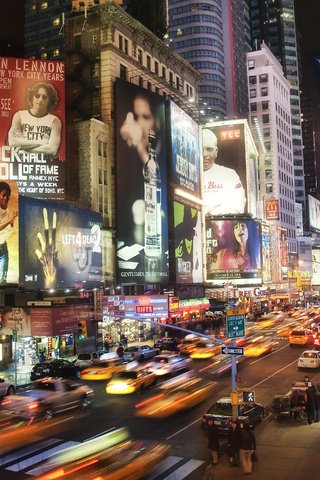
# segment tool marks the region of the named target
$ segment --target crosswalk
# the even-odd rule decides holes
[[[16,472],[24,476],[19,478],[35,477],[43,474],[52,468],[48,460],[51,457],[64,450],[72,446],[79,444],[79,442],[67,441],[57,438],[47,438],[27,447],[0,457],[0,478],[2,478],[1,471],[7,470],[11,472]],[[200,468],[206,463],[202,460],[185,458],[171,455],[158,464],[151,474],[145,480],[182,480],[186,479],[191,475],[198,470],[198,476],[195,478],[200,478],[201,472]]]

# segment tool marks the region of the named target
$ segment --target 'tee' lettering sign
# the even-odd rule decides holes
[[[141,305],[143,306],[136,306],[136,313],[139,314],[149,313],[153,313],[153,306],[147,306]]]

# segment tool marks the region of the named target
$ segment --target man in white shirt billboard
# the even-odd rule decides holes
[[[238,214],[242,214],[246,213],[246,193],[241,180],[237,172],[233,169],[216,163],[218,155],[218,142],[217,137],[213,131],[208,128],[204,128],[202,132],[203,164],[204,172],[203,176],[204,188],[205,214],[213,216]],[[244,157],[244,172],[245,170],[245,155]],[[232,159],[229,158],[229,164]],[[231,130],[226,130],[227,133]]]

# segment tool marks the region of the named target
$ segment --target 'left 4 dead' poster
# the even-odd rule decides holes
[[[19,283],[19,241],[18,194],[18,188],[16,182],[0,180],[0,285],[8,283]]]
[[[64,200],[65,194],[65,88],[64,62],[55,61],[38,60],[0,57],[0,146],[1,150],[0,165],[0,180],[7,180],[16,181],[21,195],[38,198]]]

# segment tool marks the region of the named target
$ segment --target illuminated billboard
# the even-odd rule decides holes
[[[117,182],[118,241],[117,260],[119,281],[123,284],[130,283],[139,284],[168,282],[168,237],[167,214],[167,182],[165,136],[165,107],[163,97],[124,81],[117,79],[116,86],[116,148]]]
[[[0,181],[0,285],[7,283],[19,283],[19,219],[18,190],[17,183],[12,181]]]
[[[269,221],[270,220],[279,220],[279,201],[275,199],[270,199],[265,201],[265,219]]]
[[[261,232],[262,254],[262,262],[263,266],[262,273],[262,279],[264,283],[272,282],[271,261],[271,256],[270,233],[270,229],[268,225],[262,224],[261,227]]]
[[[309,219],[309,223],[311,228],[315,229],[320,231],[320,201],[308,194]]]
[[[201,212],[200,207],[191,201],[177,197],[175,197],[173,205],[174,217],[174,232],[175,252],[176,282],[181,284],[188,283],[199,283],[203,281],[202,263],[202,241]]]
[[[203,168],[205,214],[210,216],[229,215],[242,215],[248,213],[257,217],[257,153],[246,121],[240,120],[233,122],[219,122],[206,124],[202,130]]]
[[[197,123],[178,106],[174,102],[170,101],[171,138],[172,146],[171,180],[175,188],[180,188],[200,197],[200,162],[199,139],[199,127]]]
[[[256,283],[261,281],[261,241],[260,224],[256,221],[247,219],[231,220],[218,220],[206,218],[206,257],[207,281],[215,281],[220,284],[222,280],[233,281],[238,284],[249,283]]]
[[[101,215],[95,212],[71,207],[57,202],[38,200],[20,196],[19,202],[20,220],[20,227],[24,233],[20,238],[20,284],[36,288],[45,288],[66,287],[90,285],[99,285],[102,280],[102,246]]]
[[[39,198],[64,200],[65,194],[65,118],[64,63],[57,61],[11,58],[0,57],[0,103],[1,107],[0,140],[1,153],[0,166],[0,181],[17,181],[20,194]]]
[[[311,281],[312,285],[320,285],[320,249],[312,249],[312,272]]]

